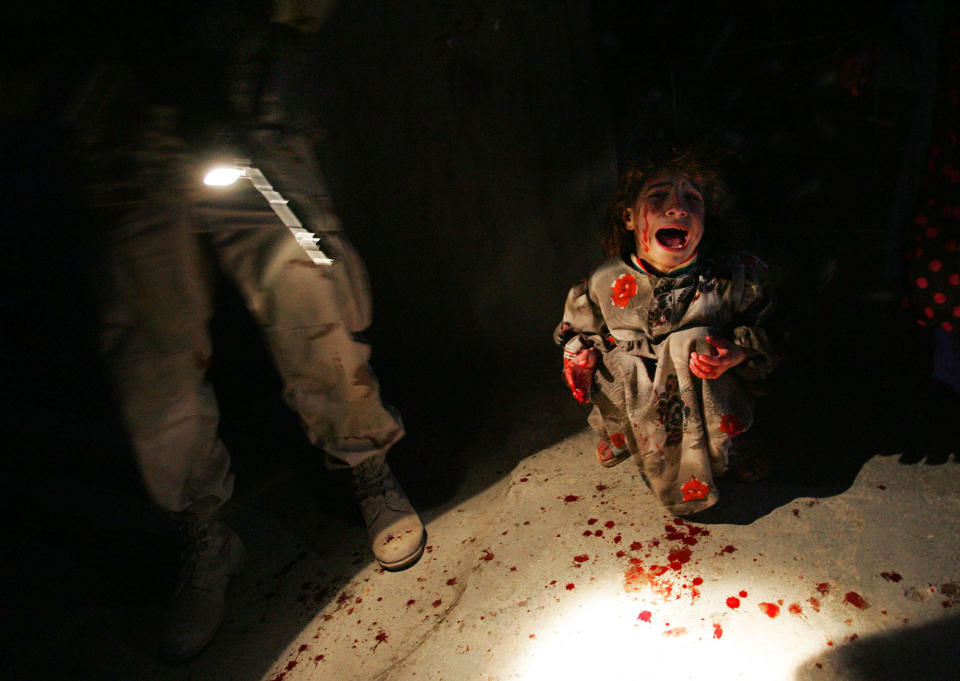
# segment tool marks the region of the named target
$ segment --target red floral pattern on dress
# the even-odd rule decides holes
[[[637,294],[638,288],[636,279],[630,273],[624,273],[617,278],[611,285],[612,290],[611,299],[613,305],[621,308],[625,308],[631,299]]]
[[[610,443],[612,444],[615,449],[621,450],[626,447],[626,440],[624,434],[617,432],[619,433],[614,433],[609,436]]]
[[[681,488],[683,495],[683,501],[686,502],[702,499],[708,495],[710,490],[709,486],[695,477],[691,477]]]
[[[721,415],[720,429],[730,438],[732,438],[746,430],[742,422],[738,417],[729,414]]]

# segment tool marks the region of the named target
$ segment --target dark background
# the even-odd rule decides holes
[[[394,451],[396,466],[419,507],[429,508],[455,495],[469,463],[458,454],[480,425],[511,419],[511,395],[562,395],[558,350],[550,341],[567,289],[602,258],[595,234],[623,159],[646,140],[659,137],[720,142],[735,150],[742,161],[730,175],[747,227],[742,242],[767,260],[779,285],[786,357],[760,410],[759,428],[777,441],[775,480],[836,490],[849,485],[862,462],[877,453],[935,460],[949,450],[939,432],[942,404],[928,386],[929,339],[901,307],[901,236],[912,209],[930,136],[944,8],[936,2],[769,2],[750,10],[733,3],[544,0],[421,2],[341,2],[315,37],[312,77],[302,85],[324,132],[318,150],[345,228],[368,263],[374,289],[373,362],[386,399],[402,410],[409,435]],[[2,507],[21,533],[59,540],[154,529],[96,357],[95,313],[86,277],[83,240],[96,230],[84,213],[58,109],[91,42],[136,44],[137,35],[121,35],[95,3],[79,12],[68,2],[5,8],[12,37],[3,47],[3,394],[0,416]],[[280,399],[280,384],[238,295],[221,279],[214,325],[215,362],[211,372],[221,403],[223,436],[234,455],[240,489],[284,466],[315,475],[332,509],[345,493],[341,481],[324,488],[322,467]],[[528,454],[584,426],[585,411],[545,398]]]

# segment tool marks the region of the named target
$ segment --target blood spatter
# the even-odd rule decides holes
[[[436,599],[438,600],[433,601],[432,605],[434,608],[439,607],[442,603],[442,599]]]
[[[685,564],[689,562],[691,557],[691,550],[685,547],[683,548],[676,548],[670,551],[668,555],[668,559],[671,569],[678,570]]]
[[[491,561],[496,555],[488,549],[484,549],[481,554],[480,559],[487,562]]]
[[[604,533],[603,530],[599,529],[593,532],[594,536],[601,537],[602,537]]]
[[[878,484],[877,486],[876,484],[876,488],[880,490],[886,490],[887,488],[886,486],[882,484]]]
[[[372,648],[372,651],[376,651],[377,647],[382,643],[388,642],[388,635],[385,630],[381,629],[378,633],[375,638],[376,642]]]
[[[668,629],[663,632],[663,636],[668,637],[677,637],[685,635],[687,631],[685,627],[674,627],[676,628]]]
[[[625,556],[626,554],[626,552],[622,550],[618,550],[616,553],[616,557],[619,558],[621,558]]]
[[[763,602],[759,604],[760,610],[770,618],[776,618],[780,612],[780,608],[776,603]]]
[[[881,572],[880,575],[885,580],[893,582],[899,582],[902,580],[902,576],[899,573],[890,571],[892,572]]]
[[[698,586],[702,585],[704,581],[702,577],[695,577],[692,581],[693,586]]]
[[[409,607],[415,604],[417,600],[413,599],[409,599],[406,603],[406,607]]]
[[[457,583],[457,579],[456,577],[452,577],[446,581],[446,585],[451,586],[455,585]]]
[[[573,583],[567,583],[565,587],[566,590],[571,591],[575,589],[575,584]]]
[[[588,525],[593,525],[597,523],[599,519],[595,518],[589,518],[587,522]]]
[[[580,554],[573,557],[573,560],[577,562],[578,563],[583,563],[589,560],[589,555],[587,554]]]
[[[317,663],[321,662],[325,660],[325,654],[317,654],[313,659],[314,662]]]
[[[568,503],[574,502],[578,501],[580,497],[576,495],[571,494],[564,497],[563,500]]]
[[[797,603],[793,603],[789,605],[788,610],[791,614],[797,615],[802,614],[802,607]]]
[[[739,608],[741,604],[740,600],[736,597],[731,596],[726,599],[726,604],[729,608],[734,609]]]
[[[618,534],[619,535],[614,536],[613,541],[615,544],[619,544],[622,540],[622,536]]]
[[[826,582],[816,584],[816,590],[822,595],[827,595],[831,590],[831,585]]]
[[[665,538],[669,541],[682,541],[685,535],[681,530],[670,525],[665,525]]]
[[[810,603],[812,609],[816,612],[820,611],[821,604],[818,598],[812,597],[808,599],[808,603]]]
[[[644,622],[649,623],[651,622],[652,614],[650,610],[645,610],[640,612],[637,619]]]
[[[592,531],[588,529],[589,530],[584,530],[583,535],[583,536],[588,537],[593,535],[593,533]]]
[[[721,554],[730,554],[734,553],[737,549],[734,545],[726,545],[718,552]]]
[[[604,527],[608,529],[610,529],[614,527],[616,522],[612,521],[608,521],[604,523]]]
[[[723,634],[723,630],[721,625],[715,622],[713,625],[714,632],[713,630],[713,638],[718,639],[722,638]]]
[[[596,485],[596,490],[599,492],[605,491],[608,487],[609,486],[603,484],[600,484]]]
[[[631,559],[631,567],[625,572],[624,581],[624,590],[628,592],[634,592],[647,589],[664,598],[668,598],[672,594],[673,585],[659,578],[668,570],[661,566],[651,566],[647,571],[638,559]]]
[[[630,545],[630,550],[633,551],[637,551],[642,549],[642,543],[638,541],[633,541]]]
[[[860,609],[866,609],[870,607],[870,604],[858,593],[854,591],[850,591],[845,594],[844,601]]]
[[[742,598],[746,598],[748,595],[747,591],[743,590],[741,590],[738,595]]]

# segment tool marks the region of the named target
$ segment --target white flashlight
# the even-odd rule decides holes
[[[208,171],[203,180],[204,184],[213,187],[228,187],[242,177],[250,180],[253,185],[268,202],[270,206],[294,236],[300,246],[315,264],[329,266],[335,262],[319,248],[320,237],[305,228],[290,208],[286,199],[273,188],[259,169],[251,167],[249,160],[241,159],[230,165],[216,166]]]

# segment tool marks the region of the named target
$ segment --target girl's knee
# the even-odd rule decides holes
[[[666,338],[672,347],[687,349],[705,353],[709,352],[710,345],[706,340],[707,336],[718,337],[720,334],[719,330],[714,327],[706,326],[699,326],[684,329],[673,332]]]

